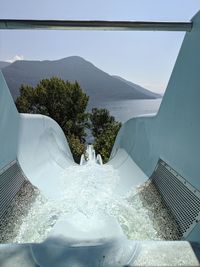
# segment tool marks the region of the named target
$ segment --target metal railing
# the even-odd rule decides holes
[[[4,19],[0,19],[0,30],[27,30],[31,29],[52,30],[104,30],[115,31],[113,30],[120,31],[156,31],[191,31],[192,27],[192,22],[148,22],[140,21],[142,22],[136,21],[107,21],[73,20],[34,20]]]

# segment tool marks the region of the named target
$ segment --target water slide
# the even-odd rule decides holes
[[[18,239],[19,244],[0,244],[0,266],[56,266],[60,267],[69,266],[158,266],[166,265],[198,266],[200,257],[199,249],[200,235],[200,185],[199,174],[200,144],[199,140],[200,132],[199,116],[200,112],[200,77],[199,73],[200,65],[200,12],[192,20],[193,24],[191,32],[186,33],[183,43],[176,62],[158,114],[154,116],[139,117],[131,119],[122,126],[113,148],[110,160],[107,164],[102,165],[100,156],[96,157],[92,147],[88,147],[88,159],[82,158],[80,166],[74,162],[64,134],[58,124],[50,118],[42,115],[21,114],[17,111],[2,73],[0,75],[0,216],[2,218],[14,197],[21,187],[24,181],[28,180],[39,189],[41,196],[34,204],[36,209],[31,210],[24,223]],[[181,241],[137,241],[131,236],[138,224],[141,234],[152,230],[145,214],[141,210],[141,217],[134,212],[136,206],[140,205],[139,200],[134,198],[134,205],[127,201],[127,196],[134,197],[134,190],[150,179],[153,183],[162,197],[163,201],[174,217],[179,227]],[[122,220],[130,214],[135,218],[135,223],[131,227]],[[56,222],[50,227],[46,219],[53,211],[57,211],[52,219]],[[37,235],[37,230],[43,227],[41,232],[42,240]],[[147,224],[150,228],[146,229]]]

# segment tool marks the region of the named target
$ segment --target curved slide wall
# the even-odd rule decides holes
[[[114,158],[109,164],[115,164],[116,156],[123,151],[129,155],[120,160],[124,162],[121,167],[126,164],[127,160],[132,159],[149,178],[155,168],[157,163],[160,158],[166,162],[196,188],[200,191],[200,180],[199,176],[200,170],[200,83],[200,11],[193,19],[193,28],[191,32],[186,34],[169,82],[168,86],[159,111],[156,116],[148,117],[142,117],[134,118],[125,123],[119,133],[112,151],[111,158]],[[192,240],[198,239],[200,235],[200,223],[198,223],[194,230],[188,238]]]
[[[27,178],[35,185],[44,190],[48,195],[48,191],[52,190],[56,193],[56,185],[57,185],[55,177],[58,177],[61,172],[70,165],[75,164],[65,136],[59,125],[55,121],[48,117],[40,115],[19,114],[16,108],[2,73],[0,73],[0,170],[8,165],[15,160],[18,160],[21,168]]]
[[[53,120],[47,116],[39,115],[20,114],[19,141],[19,146],[17,155],[19,163],[23,170],[25,174],[30,180],[33,184],[48,194],[56,194],[58,185],[56,178],[64,172],[62,171],[71,165],[75,164],[65,136],[59,125]]]

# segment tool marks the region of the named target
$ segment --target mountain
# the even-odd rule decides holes
[[[131,99],[153,99],[158,97],[151,92],[134,84],[130,84],[121,78],[110,75],[96,67],[91,63],[80,57],[76,56],[71,56],[63,59],[52,61],[47,60],[43,61],[16,61],[8,66],[3,68],[2,71],[9,87],[14,100],[19,94],[19,87],[23,84],[34,86],[42,79],[57,76],[65,80],[74,81],[78,81],[83,89],[90,97],[90,105],[94,105],[101,102]]]
[[[147,95],[147,96],[151,96],[153,98],[162,98],[162,95],[160,94],[155,93],[144,88],[138,85],[123,78],[119,76],[115,75],[112,76],[116,78],[117,78],[122,81],[133,87],[134,89],[135,90],[141,93],[141,92]]]
[[[9,66],[11,63],[8,62],[0,61],[0,70],[4,68],[5,67]]]

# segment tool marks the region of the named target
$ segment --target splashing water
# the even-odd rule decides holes
[[[72,166],[65,170],[58,180],[61,190],[59,198],[53,199],[44,197],[41,193],[33,204],[28,214],[24,219],[19,231],[13,242],[41,242],[46,238],[59,218],[66,215],[73,215],[80,213],[89,218],[101,216],[101,214],[105,214],[113,216],[117,219],[128,239],[142,240],[147,239],[152,239],[157,240],[162,239],[153,227],[153,223],[148,214],[148,210],[144,207],[136,190],[132,190],[131,194],[125,197],[121,197],[114,192],[119,183],[119,179],[118,171],[109,165],[101,165],[96,163],[94,159],[96,155],[90,150],[88,163],[78,166]]]

